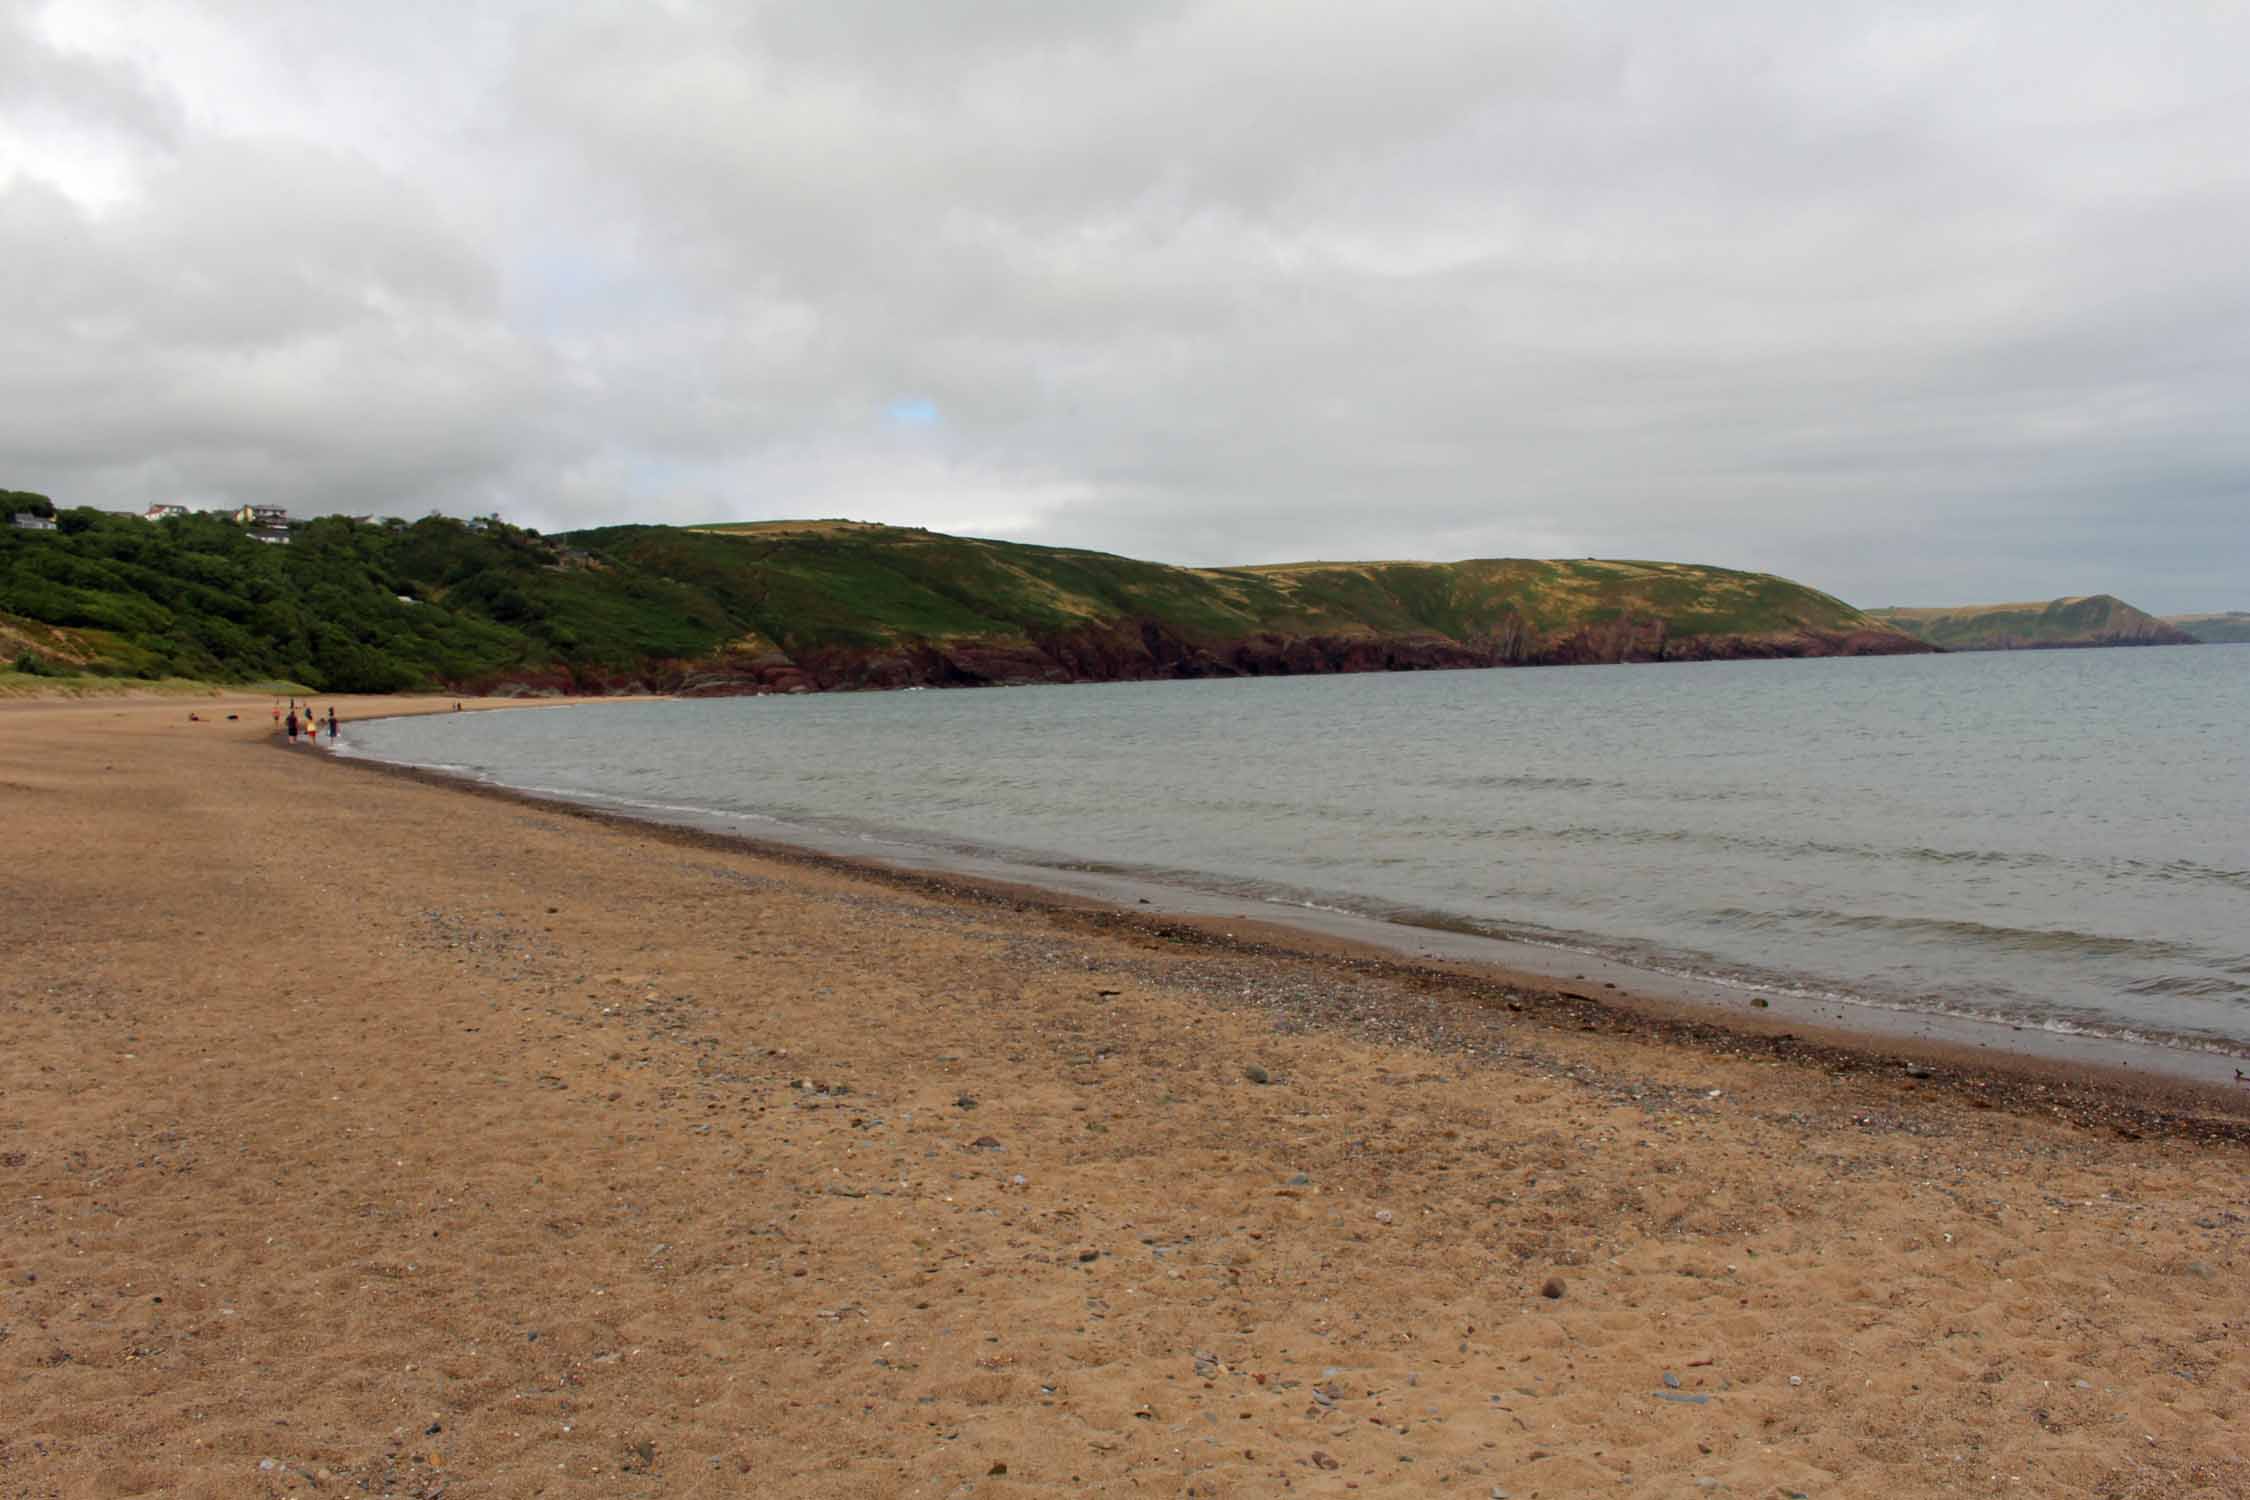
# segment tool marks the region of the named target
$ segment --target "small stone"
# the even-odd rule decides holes
[[[1288,1179],[1287,1186],[1311,1186],[1312,1180],[1308,1174],[1298,1173]]]
[[[1386,1225],[1390,1224],[1395,1220],[1392,1211],[1386,1209],[1377,1211],[1374,1216],[1378,1223]]]
[[[1800,1376],[1792,1375],[1789,1379],[1789,1385],[1793,1388],[1797,1388],[1803,1386],[1803,1378]]]
[[[1267,1070],[1255,1063],[1244,1067],[1243,1076],[1253,1084],[1262,1085],[1270,1084],[1271,1078]]]
[[[1310,1455],[1310,1462],[1315,1466],[1323,1470],[1333,1471],[1341,1467],[1340,1461],[1336,1459],[1324,1451],[1314,1450]]]
[[[1668,1371],[1663,1373],[1661,1379],[1664,1386],[1670,1389],[1676,1390],[1681,1388],[1681,1382],[1678,1376]]]
[[[1652,1393],[1656,1398],[1675,1403],[1700,1405],[1707,1404],[1709,1399],[1707,1395],[1669,1390],[1660,1390]]]
[[[954,1102],[957,1108],[968,1110],[976,1108],[978,1103],[975,1097],[966,1093],[961,1093]]]
[[[988,1470],[988,1476],[1004,1476],[1009,1472],[1008,1465],[1005,1461],[995,1461]]]
[[[1770,1002],[1762,997],[1753,997],[1750,1003],[1755,1008],[1769,1008]]]
[[[1098,1260],[1101,1252],[1097,1249],[1089,1248],[1079,1251],[1077,1258],[1080,1263],[1090,1263]]]
[[[994,1151],[1004,1149],[1002,1142],[989,1134],[978,1138],[972,1142],[972,1149]]]
[[[1551,1300],[1561,1300],[1566,1294],[1566,1284],[1561,1277],[1549,1277],[1540,1288],[1540,1295]]]

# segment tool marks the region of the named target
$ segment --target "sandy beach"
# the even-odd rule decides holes
[[[2212,1497],[2249,1495],[2250,1091],[2197,1093],[1708,1022],[1451,965],[1416,966],[1259,928],[1209,929],[938,880],[903,879],[458,788],[275,743],[265,699],[0,703],[0,1496],[1257,1496]],[[340,699],[345,720],[412,705]]]

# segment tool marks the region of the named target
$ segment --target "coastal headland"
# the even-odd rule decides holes
[[[2095,594],[2024,603],[1982,604],[1924,608],[1894,607],[1869,611],[1872,617],[1945,650],[2025,650],[2197,644],[2202,638],[2170,619],[2156,617],[2110,594]]]
[[[1461,965],[1417,963],[1248,923],[1155,919],[1033,892],[887,873],[460,787],[278,745],[262,698],[0,703],[0,826],[8,839],[0,966],[0,1494],[53,1495],[1261,1495],[2242,1496],[2250,1089],[2236,1095],[1709,1017]],[[414,704],[342,700],[345,720]]]
[[[2233,644],[2250,641],[2250,611],[2224,611],[2184,614],[2163,617],[2163,624],[2188,634],[2200,642]]]
[[[59,511],[55,530],[0,529],[0,697],[15,678],[186,679],[236,684],[298,684],[322,692],[737,695],[938,686],[1162,680],[1493,667],[1922,653],[1936,648],[1823,592],[1774,575],[1679,562],[1503,559],[1190,568],[1095,552],[844,521],[765,522],[697,527],[621,525],[550,537],[494,520],[317,518],[259,538],[207,514],[150,521],[81,508]]]

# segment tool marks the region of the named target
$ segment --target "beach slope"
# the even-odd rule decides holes
[[[1339,954],[1292,957],[1266,944],[870,875],[423,782],[275,745],[261,699],[237,723],[176,703],[0,704],[0,1028],[0,1495],[1354,1496],[2241,1496],[2250,1187],[2226,1101],[2116,1102],[1751,1038],[1681,1045],[1633,1016]]]

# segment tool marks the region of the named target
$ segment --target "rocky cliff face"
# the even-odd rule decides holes
[[[1510,635],[1466,643],[1431,634],[1289,636],[1268,632],[1217,642],[1191,642],[1164,622],[1118,621],[1036,641],[960,639],[904,642],[888,647],[817,647],[790,655],[769,651],[654,664],[645,672],[514,672],[478,685],[480,691],[504,693],[615,693],[658,691],[688,696],[1254,677],[1401,671],[1928,653],[1936,648],[1892,631],[1805,631],[1783,636],[1672,637],[1660,619],[1583,628],[1541,643]]]

